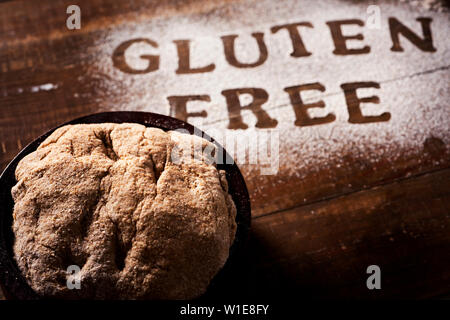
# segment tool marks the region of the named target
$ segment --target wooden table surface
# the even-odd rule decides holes
[[[252,204],[252,227],[242,273],[235,285],[244,296],[276,296],[293,292],[302,297],[405,298],[428,298],[450,292],[450,143],[449,72],[450,53],[448,12],[436,12],[391,1],[381,2],[378,7],[369,8],[370,3],[339,0],[315,1],[258,1],[254,0],[218,1],[145,1],[82,0],[77,2],[81,10],[81,29],[69,30],[66,25],[68,1],[44,0],[40,1],[13,1],[0,3],[0,163],[1,170],[28,143],[54,126],[81,116],[102,111],[149,111],[175,116],[199,127],[230,148],[227,138],[235,141],[241,153],[249,143],[257,146],[258,161],[238,163],[247,182]],[[379,265],[382,276],[382,290],[369,290],[366,285],[369,265]],[[273,147],[270,161],[264,164],[264,143]]]

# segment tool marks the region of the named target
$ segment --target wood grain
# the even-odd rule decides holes
[[[253,219],[249,261],[252,267],[250,272],[253,282],[249,286],[254,294],[264,296],[295,292],[305,297],[320,298],[342,297],[377,298],[428,298],[446,293],[450,284],[449,257],[446,253],[450,243],[450,170],[446,169],[384,185],[285,211]],[[377,265],[381,267],[383,277],[381,290],[366,290],[366,270],[369,265]]]
[[[22,1],[0,3],[0,169],[4,168],[20,149],[50,128],[78,117],[97,112],[113,110],[139,110],[169,114],[168,96],[183,94],[209,95],[197,106],[204,106],[207,116],[204,122],[194,117],[187,120],[208,133],[218,128],[226,132],[231,118],[222,91],[233,88],[259,86],[268,91],[271,99],[261,107],[276,120],[282,146],[280,167],[276,175],[261,175],[255,166],[244,164],[240,166],[246,179],[252,202],[253,228],[247,263],[250,278],[242,292],[255,295],[291,290],[307,297],[429,297],[450,291],[449,250],[450,153],[447,130],[441,126],[447,121],[449,92],[448,42],[443,42],[448,25],[443,14],[420,11],[387,2],[382,12],[392,12],[420,35],[420,29],[415,19],[419,16],[433,16],[432,29],[437,52],[423,52],[401,38],[405,53],[392,54],[388,29],[365,33],[372,50],[367,56],[338,58],[332,53],[332,42],[326,22],[337,18],[364,19],[368,2],[353,3],[347,1],[329,0],[330,5],[303,3],[305,12],[310,13],[317,46],[305,40],[306,47],[312,52],[311,57],[296,60],[289,56],[292,49],[288,41],[281,48],[282,30],[273,35],[270,28],[285,23],[281,9],[272,8],[259,19],[250,19],[269,2],[235,1],[145,1],[82,0],[78,3],[82,9],[82,29],[71,31],[65,27],[67,0]],[[196,62],[198,67],[215,63],[215,68],[205,68],[211,75],[177,74],[176,42],[192,36],[189,40],[208,39],[213,53],[214,46],[224,35],[263,32],[268,46],[268,60],[255,68],[240,69],[227,65],[226,58],[210,53],[207,60]],[[380,107],[390,111],[392,119],[376,125],[379,131],[366,131],[373,124],[350,124],[338,113],[347,107],[340,85],[357,81],[374,81],[380,85]],[[153,75],[129,75],[114,69],[112,60],[113,50],[124,40],[145,36],[156,38],[160,47],[161,69]],[[304,101],[312,103],[322,100],[339,116],[335,122],[309,127],[294,126],[295,115],[284,88],[316,80],[327,89]],[[365,268],[370,264],[379,264],[383,271],[383,290],[369,292],[365,286]],[[321,157],[303,152],[307,157],[301,167],[294,151],[303,149],[321,153]],[[415,126],[388,126],[402,117],[412,117]],[[244,134],[252,130],[255,115],[245,114],[242,120],[251,126]],[[293,10],[291,19],[310,19]],[[293,1],[285,0],[278,7],[294,7]],[[346,73],[353,63],[359,71]],[[209,81],[215,90],[205,92]],[[192,29],[183,33],[178,24]],[[431,111],[420,116],[413,116],[425,109]],[[351,10],[348,16],[338,11]],[[349,135],[334,133],[334,128]],[[297,78],[299,83],[284,82]],[[321,43],[326,36],[330,42]],[[341,79],[333,74],[344,74]],[[338,150],[333,153],[326,148]],[[325,150],[318,148],[323,143]]]

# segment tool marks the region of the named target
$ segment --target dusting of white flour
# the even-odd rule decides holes
[[[193,102],[187,105],[189,113],[204,110],[209,114],[206,118],[189,118],[189,122],[199,127],[223,143],[224,132],[234,137],[242,151],[248,139],[255,141],[262,129],[255,128],[256,119],[250,111],[242,111],[243,120],[249,127],[245,130],[228,130],[228,114],[222,90],[234,88],[256,87],[265,89],[271,98],[262,107],[279,123],[276,127],[280,138],[280,167],[277,176],[302,178],[325,167],[338,167],[344,164],[342,157],[346,155],[366,159],[375,166],[380,159],[394,160],[409,154],[420,154],[427,138],[436,137],[448,145],[450,141],[450,109],[447,104],[450,97],[450,44],[448,40],[449,19],[447,14],[426,10],[421,7],[389,2],[381,3],[381,28],[374,30],[352,26],[345,27],[345,32],[352,34],[360,32],[364,34],[364,43],[371,46],[370,54],[347,56],[337,56],[332,53],[334,47],[326,21],[357,18],[365,21],[367,4],[336,0],[318,1],[285,1],[281,3],[264,0],[260,1],[241,1],[237,10],[232,6],[221,8],[207,15],[192,15],[150,20],[144,23],[115,26],[91,50],[103,50],[91,73],[102,75],[108,101],[103,107],[110,110],[113,101],[117,110],[146,111],[169,114],[168,96],[208,94],[212,102]],[[282,88],[318,81],[325,86],[326,92],[309,92],[302,95],[305,104],[323,100],[327,107],[308,111],[311,116],[322,116],[332,112],[337,118],[331,123],[307,127],[294,126],[295,115],[287,94]],[[390,121],[365,124],[349,124],[345,98],[340,85],[345,82],[372,81],[380,83],[380,89],[362,89],[357,92],[361,97],[376,95],[381,99],[379,104],[362,104],[362,110],[364,115],[378,115],[384,112],[392,114]],[[401,42],[405,52],[392,52],[387,18],[393,15],[421,36],[421,26],[415,19],[420,16],[432,17],[433,43],[437,49],[436,53],[423,52],[402,36]],[[160,55],[160,65],[158,71],[138,75],[126,74],[113,66],[111,57],[114,49],[122,43],[133,38],[148,38],[158,43],[157,48],[138,43],[127,51],[126,62],[137,69],[146,69],[148,61],[139,57],[144,54]],[[239,35],[236,44],[238,60],[251,63],[257,59],[257,47],[251,32],[263,32],[269,55],[265,63],[256,68],[240,69],[232,67],[226,62],[220,37],[231,34]],[[301,29],[302,37],[311,57],[294,58],[289,55],[293,47],[286,32],[271,33],[270,26],[308,20],[315,27]],[[198,68],[214,62],[215,68],[213,72],[197,74],[175,75],[178,59],[174,40],[191,39],[191,65]],[[256,166],[241,166],[247,179],[257,181],[260,168]],[[354,46],[362,45],[355,41]]]

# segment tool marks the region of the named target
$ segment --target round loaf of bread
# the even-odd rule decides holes
[[[11,191],[15,202],[13,229],[15,235],[14,254],[20,270],[33,290],[44,297],[98,299],[187,299],[194,298],[204,293],[210,282],[227,260],[236,230],[236,208],[229,193],[225,173],[219,169],[199,151],[208,149],[215,153],[215,145],[200,137],[133,124],[104,124],[69,125],[58,129],[41,144],[37,150],[22,159],[16,170],[17,183]],[[190,148],[199,144],[202,148]]]

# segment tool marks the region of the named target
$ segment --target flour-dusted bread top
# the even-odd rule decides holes
[[[225,173],[217,169],[215,164],[202,157],[182,153],[174,149],[199,142],[202,146],[215,148],[213,144],[199,137],[151,128],[136,124],[115,124],[106,123],[65,126],[57,130],[43,142],[37,150],[24,158],[16,169],[17,185],[11,190],[15,202],[13,230],[15,235],[14,252],[18,266],[32,288],[41,295],[61,298],[188,299],[203,294],[211,280],[226,262],[236,229],[236,209],[228,190]],[[80,267],[81,289],[69,289],[67,269],[72,264]],[[172,154],[182,155],[175,162]]]

